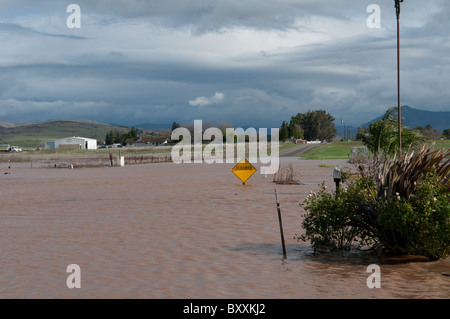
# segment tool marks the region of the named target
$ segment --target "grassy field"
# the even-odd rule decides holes
[[[360,147],[364,146],[362,142],[332,142],[334,143],[324,144],[310,151],[303,154],[302,158],[306,160],[327,159],[349,159],[351,156],[351,147]],[[450,140],[437,140],[435,141],[431,141],[431,143],[435,143],[437,148],[445,147],[443,148],[450,151]]]
[[[450,140],[438,140],[433,142],[435,142],[436,143],[436,147],[440,148],[443,147],[448,151],[450,151]]]
[[[334,143],[323,144],[303,154],[302,158],[306,160],[327,159],[349,159],[351,155],[351,147],[362,147],[364,143],[360,142],[332,142]]]

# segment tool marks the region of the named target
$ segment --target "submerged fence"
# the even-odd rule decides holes
[[[120,158],[116,156],[110,158],[107,154],[106,156],[96,157],[71,157],[67,156],[61,157],[37,158],[27,157],[17,158],[3,162],[1,166],[7,167],[36,168],[73,168],[96,167],[101,167],[120,166]],[[153,163],[172,162],[171,154],[164,154],[150,155],[146,154],[144,155],[128,155],[122,156],[124,159],[123,164],[125,165],[146,164]]]

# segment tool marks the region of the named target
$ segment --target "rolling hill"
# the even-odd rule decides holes
[[[21,147],[30,148],[43,147],[46,140],[56,139],[73,136],[80,136],[100,140],[104,140],[107,132],[113,130],[117,130],[120,132],[126,132],[129,128],[122,126],[115,126],[92,121],[82,120],[50,120],[50,121],[21,124],[16,124],[5,122],[0,123],[0,144],[5,144],[16,145]],[[2,123],[8,123],[5,125]]]
[[[417,109],[404,105],[406,106],[402,106],[402,110],[401,114],[403,119],[403,124],[409,128],[415,128],[418,126],[425,127],[428,123],[436,130],[441,132],[445,129],[450,128],[450,111],[445,111],[437,112]],[[362,126],[367,128],[371,123],[379,120],[383,118],[383,115],[379,117],[362,125]]]
[[[11,128],[16,126],[16,124],[4,121],[0,121],[0,129],[3,128]]]
[[[171,129],[172,124],[164,124],[146,123],[142,123],[134,126],[137,127],[135,128],[150,130],[167,130]]]

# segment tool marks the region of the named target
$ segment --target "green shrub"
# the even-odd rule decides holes
[[[357,225],[358,208],[355,204],[355,196],[359,196],[353,188],[341,191],[334,195],[326,192],[326,187],[322,184],[321,192],[310,194],[304,202],[304,207],[309,213],[303,216],[304,218],[302,225],[305,230],[305,234],[297,238],[304,241],[309,240],[316,251],[316,249],[327,249],[331,251],[336,251],[349,250],[353,248],[358,248],[370,244],[371,241],[366,230],[354,226]]]
[[[360,167],[359,175],[356,181],[348,183],[348,188],[334,195],[326,192],[324,185],[319,193],[310,195],[303,204],[307,212],[302,224],[306,234],[297,238],[301,241],[309,240],[314,249],[344,250],[366,246],[381,246],[395,254],[423,255],[432,260],[443,258],[450,254],[450,209],[449,192],[450,166],[449,153],[442,150],[435,150],[430,146],[415,154],[407,154],[402,157],[392,159],[387,157],[380,161],[376,157],[375,162],[367,168]]]
[[[410,199],[404,199],[399,196],[389,201],[382,202],[378,210],[380,213],[377,221],[382,228],[385,234],[382,239],[385,245],[389,245],[391,250],[396,253],[405,254],[422,255],[434,260],[447,256],[450,252],[450,204],[449,197],[445,192],[446,186],[438,183],[435,174],[431,174],[418,185],[414,194]]]

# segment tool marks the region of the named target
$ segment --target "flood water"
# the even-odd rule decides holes
[[[346,161],[304,161],[289,159],[294,163],[301,185],[275,185],[270,175],[266,178],[258,172],[244,185],[231,173],[232,164],[180,164],[167,163],[76,169],[41,169],[13,163],[11,169],[0,163],[0,188],[2,202],[0,208],[0,298],[450,298],[450,278],[441,274],[450,272],[450,259],[432,262],[403,257],[393,258],[360,252],[342,254],[314,253],[307,243],[299,242],[293,237],[302,233],[301,224],[303,212],[299,203],[324,180],[332,187],[331,169],[319,164],[344,166]],[[67,267],[75,263],[81,268],[81,289],[67,289]],[[378,263],[381,270],[381,288],[369,289],[366,283],[368,277],[367,266]],[[283,259],[274,189],[278,190],[288,257]]]

